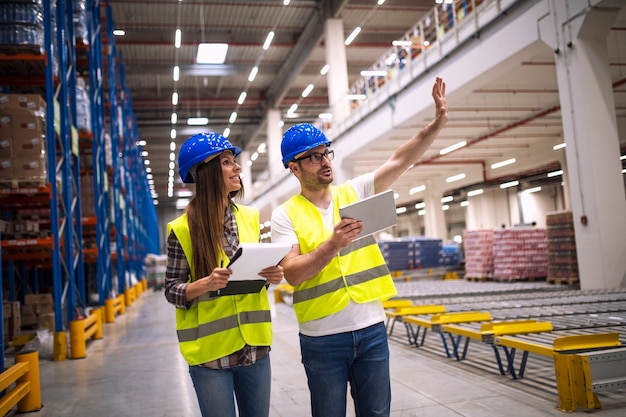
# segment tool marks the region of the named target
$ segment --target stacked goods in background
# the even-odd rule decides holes
[[[1,94],[0,99],[0,182],[11,184],[14,188],[19,187],[21,182],[35,183],[42,186],[46,180],[47,171],[45,129],[45,118],[46,104],[43,98],[37,94]]]
[[[442,266],[449,267],[455,267],[459,266],[462,260],[460,249],[458,244],[452,244],[448,243],[442,245]]]
[[[146,276],[148,287],[152,288],[156,291],[162,289],[164,285],[165,275],[166,270],[167,266],[167,255],[149,254],[145,257]]]
[[[32,329],[32,328],[43,329],[54,331],[54,310],[52,293],[41,293],[39,294],[25,294],[24,299],[24,303],[21,307],[21,327]]]
[[[547,233],[548,267],[547,282],[559,284],[578,285],[579,279],[575,235],[572,212],[567,211],[548,213],[546,217]]]
[[[5,347],[9,346],[14,337],[20,334],[21,324],[21,310],[19,301],[3,301],[3,315],[4,345]]]
[[[468,280],[485,280],[493,277],[494,260],[493,255],[493,237],[494,231],[491,229],[485,229],[481,230],[465,230],[463,233],[463,241],[465,261],[465,278]]]
[[[378,242],[380,249],[390,271],[396,271],[411,270],[415,268],[415,261],[414,250],[415,242],[410,239],[401,239],[397,240],[387,240]]]
[[[548,266],[547,239],[546,229],[524,227],[509,229],[496,229],[493,233],[493,275],[495,280],[506,281],[511,281],[545,279],[547,274]]]
[[[443,257],[442,254],[442,240],[433,238],[423,237],[416,237],[414,240],[414,252],[415,256],[414,263],[416,269],[421,269],[436,268],[442,266]]]

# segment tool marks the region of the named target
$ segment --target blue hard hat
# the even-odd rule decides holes
[[[287,168],[289,162],[294,160],[299,155],[309,150],[321,145],[325,145],[330,146],[331,142],[321,130],[310,124],[304,123],[292,126],[284,133],[281,144],[282,161],[285,168]]]
[[[197,166],[207,161],[207,158],[229,150],[236,156],[242,152],[241,148],[232,145],[226,138],[219,134],[211,132],[197,134],[188,138],[182,146],[179,153],[178,159],[179,173],[181,178],[184,183],[195,183],[195,173]]]

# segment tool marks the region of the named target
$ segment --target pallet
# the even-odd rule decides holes
[[[43,188],[48,184],[47,179],[42,178],[38,179],[0,179],[0,188],[20,189],[31,188]]]
[[[465,278],[466,281],[477,282],[483,282],[492,281],[493,279],[493,277],[489,276],[470,276],[466,275]]]
[[[505,277],[507,278],[494,277],[493,280],[499,282],[532,282],[545,281],[546,277],[544,276],[540,276],[542,277]]]
[[[577,277],[547,277],[545,281],[549,284],[560,285],[564,285],[575,286],[579,285],[579,278]]]

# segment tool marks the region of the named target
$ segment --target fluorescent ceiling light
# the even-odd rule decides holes
[[[423,208],[421,211],[420,209],[417,213],[418,215],[423,216],[425,215],[425,211]]]
[[[268,34],[263,46],[263,50],[268,50],[274,37],[275,33],[272,31],[271,30]]]
[[[293,103],[287,112],[288,114],[292,114],[297,110],[298,106],[298,104],[294,103],[294,105]]]
[[[231,130],[228,126],[224,131],[222,136],[226,137],[227,139],[230,134]]]
[[[231,124],[235,122],[237,118],[237,112],[232,112],[230,117],[229,119],[229,123],[231,123]]]
[[[559,176],[563,174],[563,170],[557,170],[555,171],[554,171],[547,173],[547,177],[551,178],[552,177]]]
[[[379,6],[383,4],[384,4],[385,0],[378,0],[377,5],[379,5]]]
[[[360,72],[361,77],[362,76],[387,76],[387,71],[385,70],[364,70]]]
[[[413,42],[409,40],[395,40],[391,42],[393,46],[412,46]]]
[[[446,196],[442,198],[441,197],[441,202],[444,203],[450,202],[453,201],[454,197],[452,196]]]
[[[410,195],[412,195],[425,190],[426,188],[426,186],[425,185],[421,185],[410,189],[409,192]]]
[[[528,194],[541,191],[541,186],[536,186],[538,187],[529,188],[525,190],[521,191],[524,193]]]
[[[401,214],[406,212],[407,210],[407,208],[405,207],[400,207],[396,208],[396,214]]]
[[[500,184],[500,188],[503,189],[513,187],[519,185],[519,181],[517,180],[513,180],[515,181],[512,181]]]
[[[182,197],[184,198],[193,196],[193,191],[186,189],[182,189],[184,190],[179,190],[176,194],[177,197]]]
[[[172,128],[170,134],[171,139],[176,139],[177,133],[176,129]]]
[[[352,42],[360,32],[362,28],[357,26],[344,42],[346,46],[350,45]]]
[[[176,145],[175,141],[171,141],[173,142],[170,142],[170,151],[175,151],[176,147]]]
[[[228,48],[228,44],[222,43],[200,43],[198,46],[197,56],[196,59],[196,63],[201,64],[223,64],[225,60],[226,55]]]
[[[397,200],[399,197],[399,193],[394,193],[394,200]]]
[[[306,98],[311,92],[313,90],[314,86],[313,84],[309,84],[301,94],[301,96]]]
[[[416,204],[415,203],[415,208],[419,210],[420,209],[424,209],[426,205],[426,203],[425,202],[421,202]]]
[[[121,29],[116,29],[113,31],[113,35],[116,36],[123,36],[125,35],[125,31]]]
[[[188,198],[182,198],[176,200],[176,209],[183,209],[187,207],[190,201]]]
[[[261,154],[266,153],[267,149],[267,146],[265,142],[262,142],[257,148],[257,152]]]
[[[181,40],[182,34],[180,29],[176,29],[175,34],[175,48],[180,48],[181,46]]]
[[[254,152],[250,157],[251,162],[252,161],[256,161],[254,160],[258,159],[258,155],[259,156],[258,152]]]
[[[176,92],[175,91],[172,95],[172,105],[176,106],[177,104],[178,106],[178,93]]]
[[[364,100],[367,98],[365,94],[349,94],[345,97],[349,100]]]
[[[291,0],[283,0],[283,5],[287,6],[288,4],[289,6],[290,1]]]
[[[478,195],[483,194],[484,190],[482,189],[477,189],[475,190],[469,191],[467,194],[468,197],[470,197]]]
[[[254,81],[258,72],[258,67],[256,66],[254,67],[253,67],[249,75],[248,80],[250,82]]]
[[[626,155],[621,155],[620,158],[620,160],[625,160],[626,159]]]
[[[467,142],[465,141],[460,141],[460,142],[445,148],[439,151],[439,154],[442,155],[449,153],[453,151],[461,148],[467,145]]]
[[[460,203],[461,208],[462,207],[467,207],[469,204],[470,203],[466,200],[462,201]]]
[[[333,115],[330,113],[321,113],[317,116],[321,119],[325,120],[329,120],[333,118]]]
[[[462,174],[459,174],[446,178],[446,182],[449,183],[457,181],[465,178],[466,176],[466,174],[464,173],[460,173]]]
[[[247,94],[246,92],[242,92],[239,97],[237,102],[239,105],[243,104],[247,96]]]
[[[442,210],[444,211],[449,210],[450,206],[448,205],[442,205]]]
[[[175,81],[179,81],[180,71],[179,66],[174,66],[173,71],[173,80]]]
[[[321,76],[322,75],[325,75],[329,70],[329,65],[327,64],[325,65],[324,65],[320,71]]]
[[[192,126],[201,126],[208,125],[209,121],[210,120],[206,117],[192,117],[187,119],[187,125]]]
[[[176,124],[177,122],[177,113],[173,112],[171,115],[171,124]]]
[[[566,147],[566,143],[560,143],[562,144],[558,144],[553,146],[553,150],[558,150]]]
[[[495,163],[491,165],[491,169],[495,169],[508,165],[512,164],[516,162],[516,160],[515,158],[511,158],[500,162]]]

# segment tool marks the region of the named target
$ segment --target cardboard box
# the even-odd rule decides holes
[[[13,163],[13,179],[20,180],[45,180],[47,175],[46,162],[44,155],[32,155],[34,156],[18,157],[14,157],[12,161]]]
[[[42,115],[28,109],[10,109],[9,113],[11,120],[11,134],[13,139],[13,143],[24,141],[28,142],[30,138],[37,137],[41,138],[45,134],[44,129],[44,120]]]
[[[27,109],[27,110],[45,113],[46,107],[46,103],[42,96],[38,94],[0,94],[0,108],[4,109],[9,108]]]
[[[12,130],[12,126],[11,119],[10,115],[0,111],[0,156],[11,156]]]
[[[37,319],[38,323],[37,325],[38,329],[46,329],[52,332],[56,331],[55,330],[55,317],[54,313],[49,313],[45,314],[39,315]]]
[[[13,161],[12,157],[6,157],[0,156],[0,179],[3,180],[12,180],[13,178]]]

